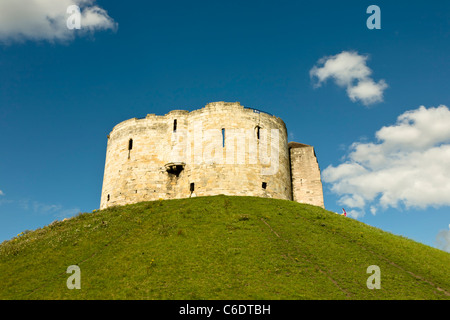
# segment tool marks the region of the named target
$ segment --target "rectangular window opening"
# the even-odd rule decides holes
[[[130,154],[133,147],[133,139],[129,139],[128,148],[128,159],[130,159]]]
[[[194,183],[190,183],[190,192],[194,192],[195,188],[195,184]]]
[[[266,182],[262,182],[262,188],[265,189],[267,188],[267,183]]]
[[[174,119],[173,128],[173,132],[176,132],[177,128],[177,119]]]
[[[226,129],[222,128],[222,146],[225,147],[225,130]]]

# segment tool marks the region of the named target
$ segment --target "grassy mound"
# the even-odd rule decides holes
[[[0,246],[0,299],[450,299],[450,254],[316,207],[288,201],[250,197],[215,196],[175,200],[146,202],[81,214],[66,221],[61,221],[4,242]],[[65,272],[70,265],[79,265],[81,273],[81,289],[68,290],[66,282],[71,275]],[[366,283],[368,278],[367,267],[377,265],[381,272],[381,289],[368,290]]]

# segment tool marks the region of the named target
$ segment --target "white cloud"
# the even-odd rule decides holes
[[[351,210],[347,211],[347,216],[357,219],[360,217],[364,216],[364,211],[356,210]]]
[[[376,132],[377,142],[353,143],[344,162],[337,166],[329,166],[324,170],[322,175],[324,182],[331,184],[331,190],[341,197],[338,203],[359,210],[361,216],[368,205],[371,214],[375,214],[379,208],[397,207],[401,205],[418,208],[450,206],[450,111],[446,106],[442,105],[436,108],[426,108],[422,106],[415,110],[408,111],[399,116],[396,124],[384,127]]]
[[[82,32],[111,29],[117,28],[117,23],[109,16],[105,10],[95,5],[95,0],[0,0],[0,40],[7,41],[40,40],[56,41],[54,40],[69,40],[74,38],[78,31]],[[81,30],[70,30],[67,26],[67,20],[71,15],[67,13],[67,8],[72,5],[76,5],[80,7],[81,11]]]
[[[1,189],[0,191],[0,196],[3,196],[4,194],[4,193]]]
[[[374,103],[383,101],[383,92],[388,86],[384,80],[376,82],[370,78],[372,71],[366,64],[368,56],[360,55],[356,52],[344,51],[336,55],[321,58],[316,65],[310,71],[310,76],[317,79],[316,87],[320,87],[323,83],[329,79],[333,79],[338,86],[346,88],[348,97],[354,102],[359,100],[365,105],[369,105]]]
[[[383,101],[383,91],[388,87],[384,80],[380,80],[377,84],[371,79],[365,79],[360,81],[354,86],[347,86],[347,93],[350,99],[354,102],[360,100],[365,105],[373,104],[374,103]]]
[[[436,238],[437,247],[445,251],[450,252],[450,230],[446,230],[441,230],[438,234]],[[449,224],[449,229],[450,229],[450,225]]]

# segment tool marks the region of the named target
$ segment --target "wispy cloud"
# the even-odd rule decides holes
[[[4,196],[4,193],[1,189],[0,192],[0,196]]]
[[[323,57],[318,62],[310,71],[310,77],[318,79],[314,87],[319,87],[329,79],[333,79],[338,86],[346,88],[348,97],[354,102],[361,101],[365,106],[375,103],[383,101],[383,92],[388,86],[384,79],[376,82],[371,78],[372,71],[367,65],[368,55],[360,55],[356,52],[344,51],[336,55]]]
[[[450,206],[450,134],[450,111],[445,105],[434,108],[426,108],[422,106],[417,109],[406,112],[399,116],[396,124],[384,127],[376,132],[377,142],[353,143],[347,156],[340,165],[327,167],[322,174],[323,181],[331,185],[331,190],[340,196],[339,203],[354,209],[354,217],[363,215],[367,206],[372,214],[376,214],[377,210],[389,207],[397,207],[401,204],[407,207],[423,208],[430,207]]]
[[[100,30],[112,29],[113,30],[117,28],[117,23],[108,15],[106,11],[95,4],[96,0],[0,0],[0,40],[7,41],[40,40],[54,41],[59,40],[67,41],[74,38],[76,34],[83,34]],[[76,5],[80,8],[81,14],[81,30],[69,29],[67,26],[67,20],[71,15],[66,11],[70,5]]]
[[[24,211],[28,211],[35,214],[52,216],[53,217],[59,219],[72,217],[73,216],[81,211],[78,207],[67,208],[60,204],[51,204],[45,203],[38,201],[26,199],[14,200],[1,198],[0,201],[0,205],[6,204],[15,206],[19,208]]]
[[[65,208],[60,204],[50,204],[42,203],[37,201],[33,201],[31,204],[32,207],[34,212],[40,214],[46,215],[50,215],[54,217],[59,219],[66,218],[70,217],[80,212],[80,210],[78,207],[74,208]]]
[[[32,203],[33,209],[33,211],[37,213],[48,214],[50,214],[61,211],[62,210],[62,206],[61,205],[51,204],[46,204],[35,201]]]

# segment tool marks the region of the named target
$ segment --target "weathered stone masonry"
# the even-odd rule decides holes
[[[190,111],[174,110],[163,116],[151,114],[142,119],[133,118],[120,123],[114,127],[108,137],[104,176],[100,208],[152,200],[186,198],[194,196],[224,195],[253,196],[292,200],[324,207],[319,165],[312,146],[293,142],[288,143],[286,126],[280,118],[254,109],[245,108],[238,103],[214,102],[201,109]]]

